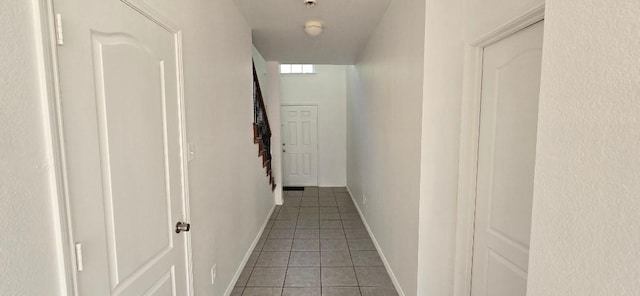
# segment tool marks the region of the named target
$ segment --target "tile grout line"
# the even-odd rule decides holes
[[[288,259],[284,277],[282,285],[281,294],[281,296],[284,294],[284,291],[287,277],[289,274],[290,261],[293,249],[293,246],[295,238],[295,232],[296,228],[294,228],[294,231],[293,236],[291,240],[291,245],[289,249],[289,257]],[[295,217],[296,224],[295,226],[297,227],[298,220],[299,216],[299,212],[300,208],[298,208],[298,210],[296,214],[296,219]]]
[[[354,273],[354,276],[356,280],[356,284],[357,290],[359,295],[361,295],[360,283],[359,282],[357,273],[355,268],[355,264],[353,262],[353,257],[350,246],[349,242],[346,236],[346,232],[343,223],[343,231],[345,235],[345,240],[347,244],[347,247],[349,255],[352,265],[352,269]],[[340,214],[341,222],[342,220],[342,215]]]
[[[284,283],[286,283],[286,278],[289,274],[289,270],[291,267],[291,259],[294,251],[293,246],[296,239],[296,235],[299,229],[301,230],[304,228],[298,228],[302,213],[302,209],[308,207],[317,207],[318,211],[317,216],[312,220],[316,220],[318,224],[318,228],[308,228],[311,229],[317,229],[318,233],[319,250],[320,270],[320,292],[323,293],[324,291],[324,287],[322,281],[322,272],[325,267],[322,263],[323,254],[321,244],[322,238],[320,232],[324,229],[320,227],[321,217],[319,210],[323,207],[333,207],[337,208],[337,212],[339,219],[334,219],[329,221],[337,220],[342,227],[336,229],[342,229],[342,236],[339,238],[343,238],[345,241],[347,249],[348,258],[351,262],[350,266],[352,267],[356,281],[356,285],[355,287],[358,291],[357,295],[362,295],[361,285],[360,280],[356,271],[356,266],[353,260],[353,252],[357,250],[352,250],[351,245],[347,236],[346,230],[349,229],[351,230],[360,228],[345,228],[344,221],[343,211],[347,211],[348,215],[351,210],[343,210],[346,208],[351,208],[353,205],[348,205],[345,207],[341,207],[337,202],[337,197],[335,191],[333,196],[322,196],[328,199],[332,197],[335,201],[336,205],[330,205],[326,204],[322,205],[318,204],[314,204],[302,205],[302,201],[304,198],[304,192],[300,198],[301,200],[300,204],[296,205],[297,211],[296,215],[295,224],[293,228],[293,237],[291,238],[292,242],[289,250],[289,254],[287,264],[287,268],[285,272],[285,279],[283,283],[283,288],[281,291],[281,296],[284,295],[284,290],[285,288]],[[317,194],[312,194],[306,197],[309,198],[320,199],[319,193]],[[365,262],[363,267],[377,267],[377,265],[373,265]],[[358,221],[363,224],[365,223],[358,214]],[[367,238],[372,240],[372,238],[367,233]],[[255,265],[252,270],[252,275],[255,270]],[[351,287],[349,286],[334,286],[337,287]],[[300,239],[306,239],[306,237],[301,237]],[[329,229],[334,229],[332,228],[327,228],[323,230]],[[353,199],[349,200],[353,203]],[[326,266],[327,268],[334,266]],[[286,205],[286,200],[284,205],[282,206]],[[281,209],[278,209],[280,213]],[[348,219],[349,220],[355,220],[353,219]],[[303,287],[297,287],[300,288],[305,288]],[[353,239],[358,239],[357,237]],[[288,193],[286,196],[288,197]],[[357,206],[355,209],[357,210]],[[364,229],[366,230],[366,226]]]

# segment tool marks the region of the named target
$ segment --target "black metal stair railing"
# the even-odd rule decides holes
[[[253,127],[254,137],[254,143],[258,144],[259,157],[262,157],[263,166],[266,170],[266,173],[273,191],[275,189],[276,185],[272,172],[271,161],[272,161],[271,148],[271,131],[269,122],[257,74],[254,63],[253,68],[253,97],[254,119]]]

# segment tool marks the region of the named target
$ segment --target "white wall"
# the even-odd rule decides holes
[[[469,42],[473,42],[493,31],[497,28],[528,11],[545,3],[545,0],[465,0],[465,18],[466,22],[465,27],[465,39]]]
[[[531,242],[528,296],[556,295],[636,295],[640,293],[640,174],[640,48],[640,2],[633,0],[606,1],[588,0],[548,0],[547,4],[543,56],[542,81],[540,100],[532,234]]]
[[[392,270],[405,295],[417,295],[419,198],[420,194],[420,175],[423,80],[425,9],[424,1],[408,0],[392,1],[382,20],[363,51],[356,66],[350,69],[348,116],[348,185]],[[367,203],[363,204],[363,195],[367,196]]]
[[[261,87],[263,91],[263,96],[266,97],[267,73],[267,67],[265,59],[263,57],[259,51],[254,47],[256,46],[252,46],[252,56],[253,60]]]
[[[231,0],[212,1],[200,0],[181,2],[158,0],[149,3],[183,29],[184,55],[184,75],[188,140],[196,145],[196,159],[189,164],[194,282],[196,295],[224,295],[235,274],[274,204],[274,199],[255,147],[251,125],[253,116],[252,99],[251,30]],[[60,276],[56,238],[54,197],[50,186],[52,165],[46,125],[46,103],[40,92],[36,41],[39,37],[34,31],[34,12],[31,1],[5,1],[0,3],[0,23],[6,31],[0,38],[1,50],[0,87],[0,220],[5,228],[0,240],[0,295],[60,295]],[[217,263],[217,277],[215,287],[210,284],[210,268]]]
[[[541,5],[544,0],[426,0],[426,9],[423,117],[422,124],[420,216],[420,237],[418,279],[418,295],[453,295],[454,289],[458,179],[458,166],[460,146],[459,140],[461,103],[463,83],[464,44],[471,44],[508,22]]]
[[[271,129],[272,135],[271,139],[272,167],[272,172],[277,184],[274,194],[276,204],[282,205],[283,201],[283,194],[282,167],[281,163],[282,157],[282,144],[280,118],[280,83],[280,64],[277,62],[266,62],[266,91],[267,95],[265,104],[267,109],[269,118],[271,123]]]
[[[253,46],[252,56],[260,84],[264,102],[270,124],[271,136],[271,157],[272,175],[275,179],[276,185],[274,192],[274,196],[276,204],[283,204],[282,195],[283,192],[282,187],[281,149],[280,124],[280,82],[279,63],[275,62],[267,62],[259,51]]]
[[[184,47],[185,94],[187,113],[187,130],[189,141],[195,144],[197,157],[189,166],[191,201],[194,287],[196,295],[223,295],[273,205],[274,199],[257,153],[257,146],[253,143],[252,70],[252,48],[250,28],[231,0],[208,1],[204,0],[187,1],[157,0],[149,3],[161,11],[183,29]],[[210,268],[217,263],[217,277],[215,286],[211,285]]]
[[[464,27],[465,23],[464,0],[426,0],[424,84],[421,154],[420,221],[420,233],[418,279],[418,295],[453,295],[453,275],[454,269],[458,174],[460,115],[462,92],[462,76],[464,56]]]
[[[460,117],[463,80],[464,45],[472,43],[509,21],[540,5],[544,0],[519,0],[515,1],[493,0],[427,0],[419,12],[415,12],[418,5],[410,1],[394,2],[365,50],[357,66],[350,71],[348,118],[348,184],[355,198],[359,200],[369,224],[383,224],[380,217],[403,216],[396,223],[413,227],[419,232],[419,241],[391,236],[372,226],[373,231],[379,242],[390,241],[403,241],[405,246],[382,246],[382,250],[389,259],[393,269],[407,295],[413,295],[416,288],[418,295],[449,295],[453,294],[456,238],[457,199]],[[411,37],[417,31],[411,17],[390,17],[396,10],[413,10],[416,19],[423,12],[425,32],[421,37]],[[419,82],[401,81],[418,75],[398,72],[404,62],[418,63],[424,61],[422,72],[424,78]],[[388,144],[394,142],[410,142],[414,139],[420,139],[419,154],[399,153],[401,144]],[[396,160],[405,160],[409,163],[398,167],[410,172],[398,177],[398,173],[380,172],[394,168]],[[423,41],[422,59],[407,52],[407,48],[417,51],[422,48],[408,39]],[[372,210],[377,198],[393,201],[383,209]],[[416,107],[409,108],[408,97],[414,98],[423,114],[416,113]],[[404,252],[402,263],[386,253]],[[363,192],[368,196],[367,207],[361,204]],[[391,132],[400,133],[404,137],[392,139]],[[410,214],[394,212],[400,208],[406,209]],[[413,162],[419,163],[419,171],[414,170]],[[379,226],[388,231],[393,225]],[[404,194],[392,192],[401,187]],[[410,208],[419,208],[419,212],[409,212]],[[409,110],[400,113],[400,105]],[[411,182],[412,178],[419,178],[419,183]],[[403,89],[403,93],[394,93],[398,89]],[[417,260],[417,266],[413,265],[413,260]]]
[[[59,295],[62,289],[58,258],[59,253],[56,235],[57,229],[54,208],[56,197],[52,192],[52,161],[47,123],[47,102],[42,95],[40,76],[43,72],[39,64],[39,38],[36,34],[39,23],[36,9],[38,5],[38,1],[0,1],[0,24],[5,31],[0,35],[0,213],[0,224],[3,228],[0,238],[0,295]]]
[[[326,65],[315,65],[316,74],[307,75],[285,74],[281,75],[281,104],[306,103],[317,103],[318,107],[318,186],[346,186],[346,81],[346,66]]]

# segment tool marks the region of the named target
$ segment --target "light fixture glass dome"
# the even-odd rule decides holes
[[[317,36],[321,34],[323,30],[323,27],[321,23],[317,21],[310,21],[305,24],[305,25],[304,29],[307,35],[312,36],[312,37]]]

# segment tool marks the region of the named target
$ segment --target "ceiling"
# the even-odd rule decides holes
[[[333,64],[355,64],[359,51],[363,48],[385,12],[390,0],[319,0],[315,7],[307,8],[302,0],[234,0],[253,29],[253,43],[267,61],[278,61],[282,63]],[[323,22],[324,31],[320,36],[314,37],[307,36],[304,31],[304,23],[311,20]]]

